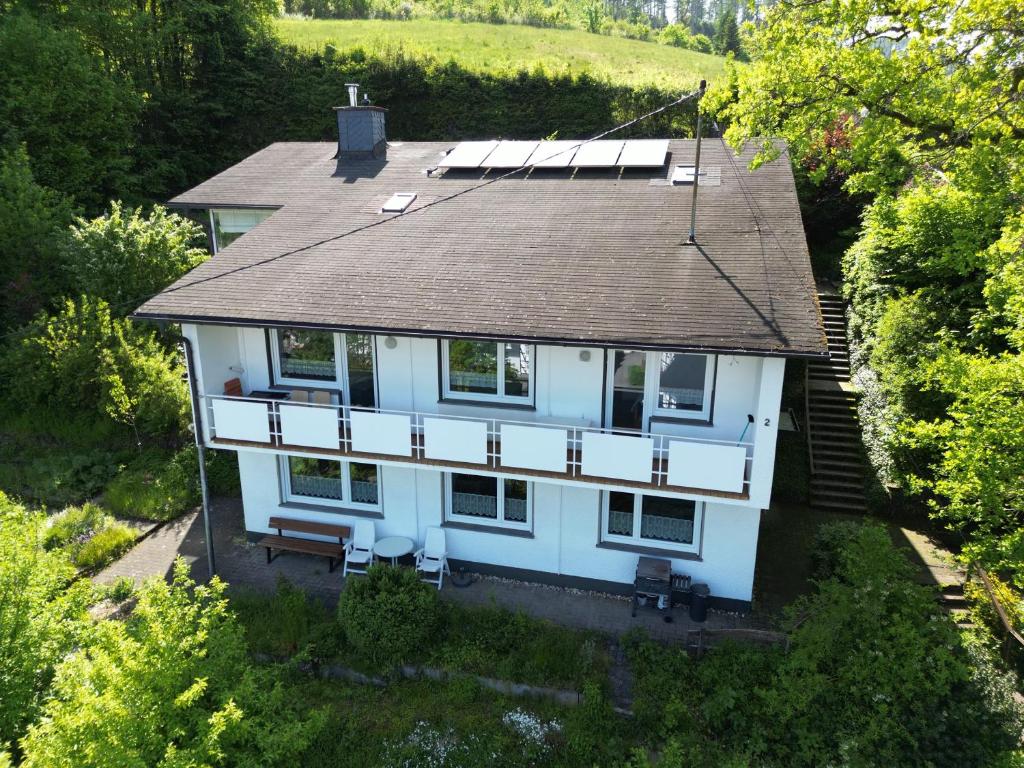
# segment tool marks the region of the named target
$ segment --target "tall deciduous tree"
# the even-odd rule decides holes
[[[1020,215],[1024,192],[1024,19],[1016,0],[942,0],[926,3],[909,0],[813,0],[774,6],[753,38],[754,62],[719,92],[717,108],[732,121],[726,137],[734,143],[781,134],[815,179],[845,175],[847,191],[871,196],[859,238],[843,259],[845,290],[852,303],[853,364],[865,394],[861,413],[873,458],[884,479],[921,494],[937,516],[968,536],[968,551],[989,565],[1009,569],[1024,587],[1024,553],[1018,531],[1024,523],[1024,507],[1019,478],[1024,477],[1024,455],[1018,439],[1021,426],[1013,415],[1024,411],[1020,363],[1024,349],[1024,238]]]

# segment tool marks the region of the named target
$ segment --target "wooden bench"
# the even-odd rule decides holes
[[[268,526],[277,529],[277,535],[268,535],[262,538],[258,544],[266,548],[268,565],[282,550],[328,557],[329,562],[329,572],[333,572],[336,565],[344,556],[344,540],[351,535],[351,529],[347,526],[323,523],[280,517],[270,517]],[[337,543],[307,539],[285,535],[284,531],[322,535],[337,538]],[[272,552],[278,550],[277,555]]]

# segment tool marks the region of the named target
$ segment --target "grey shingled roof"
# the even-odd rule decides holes
[[[138,309],[135,317],[235,324],[294,325],[413,334],[516,339],[615,346],[660,347],[806,356],[825,355],[826,345],[788,157],[748,172],[749,154],[732,160],[720,140],[704,141],[701,166],[721,169],[721,185],[700,186],[696,247],[687,244],[691,187],[665,185],[666,169],[642,171],[543,171],[505,179],[433,206],[424,205],[490,178],[482,172],[449,172],[432,178],[425,174],[455,142],[392,144],[386,162],[367,160],[336,164],[334,143],[275,143],[171,201],[174,206],[194,208],[245,206],[280,208],[268,219]],[[381,215],[379,209],[392,192],[415,191],[419,198],[403,216]],[[694,141],[671,141],[671,164],[693,163]],[[387,219],[385,223],[340,238],[336,236]]]

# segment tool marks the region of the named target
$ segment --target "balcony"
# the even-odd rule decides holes
[[[694,439],[659,434],[626,432],[583,426],[291,402],[284,400],[219,395],[202,397],[212,447],[240,447],[328,456],[357,461],[423,465],[456,471],[472,471],[646,491],[656,490],[737,500],[749,500],[753,443]]]

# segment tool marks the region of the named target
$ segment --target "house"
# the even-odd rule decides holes
[[[426,526],[444,526],[452,563],[508,576],[610,590],[629,590],[641,554],[671,559],[673,570],[708,584],[719,606],[749,607],[761,514],[770,503],[785,360],[824,357],[826,346],[788,157],[748,170],[749,154],[736,157],[718,140],[703,141],[694,243],[688,243],[695,145],[692,140],[575,142],[386,142],[386,110],[373,106],[338,107],[339,143],[281,143],[272,145],[170,201],[208,221],[215,256],[138,309],[135,318],[179,323],[192,348],[201,435],[207,447],[237,451],[246,527],[252,537],[268,532],[268,518],[284,513],[323,523],[374,519],[377,536],[400,535],[421,543]],[[225,395],[225,383],[238,379],[242,391]]]

